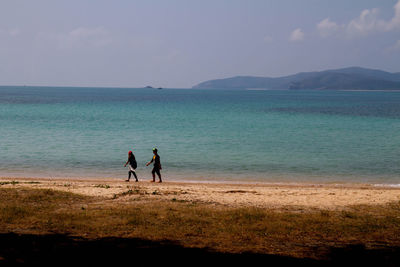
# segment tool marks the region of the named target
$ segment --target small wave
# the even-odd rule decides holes
[[[374,186],[379,187],[387,187],[396,188],[400,188],[400,184],[374,184]]]

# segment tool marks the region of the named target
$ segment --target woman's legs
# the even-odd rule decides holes
[[[138,180],[137,176],[135,172],[135,171],[130,170],[128,174],[128,180],[126,181],[129,181],[131,177],[131,175],[132,173],[135,178],[137,182]]]
[[[138,179],[135,171],[131,171],[136,180],[137,182],[138,180]]]

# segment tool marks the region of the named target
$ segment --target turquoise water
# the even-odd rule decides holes
[[[151,159],[153,146],[159,149],[165,180],[285,182],[362,182],[384,184],[400,184],[400,92],[310,91],[247,91],[162,89],[90,88],[0,87],[0,176],[61,177],[99,177],[124,179],[127,175],[127,169],[123,167],[129,150],[133,150],[138,162],[139,179],[150,179],[151,167],[145,167],[145,163]]]

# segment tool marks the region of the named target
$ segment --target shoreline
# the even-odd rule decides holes
[[[153,183],[148,180],[139,180],[139,182],[121,180],[114,178],[105,179],[79,178],[58,178],[0,177],[0,188],[13,188],[46,189],[63,191],[81,195],[101,197],[108,199],[117,199],[122,203],[132,200],[149,201],[176,201],[195,202],[233,207],[251,207],[284,210],[290,209],[308,211],[318,209],[339,210],[358,205],[384,205],[400,201],[400,188],[387,186],[376,186],[368,184],[310,184],[298,183],[294,184],[282,183],[255,183],[197,182],[165,181],[161,183]]]
[[[162,180],[168,183],[199,184],[209,184],[256,185],[283,185],[306,186],[328,186],[332,185],[348,187],[361,186],[368,186],[380,188],[400,188],[400,182],[364,181],[344,181],[339,178],[335,180],[311,179],[306,179],[308,176],[297,177],[291,180],[286,177],[281,177],[269,178],[268,180],[260,178],[251,178],[251,176],[239,178],[229,179],[222,177],[207,177],[187,176],[187,178],[181,178],[182,176],[176,176],[172,175],[165,176],[165,173]],[[57,176],[37,175],[27,176],[23,175],[3,174],[0,173],[0,179],[29,179],[52,180],[91,181],[123,181],[127,178],[123,174],[121,177],[111,176],[89,176],[85,175],[67,176]],[[149,177],[143,178],[143,176],[139,176],[139,181],[146,181],[152,179]]]

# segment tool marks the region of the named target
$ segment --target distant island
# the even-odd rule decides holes
[[[154,89],[154,87],[150,86],[146,86],[143,88],[148,89]],[[161,87],[156,88],[160,90],[164,88]]]
[[[392,73],[380,70],[357,67],[328,70],[316,72],[304,72],[288,76],[272,78],[268,77],[239,76],[223,79],[219,79],[206,81],[192,87],[195,89],[236,89],[240,90],[247,89],[291,90],[400,90],[400,72]]]

